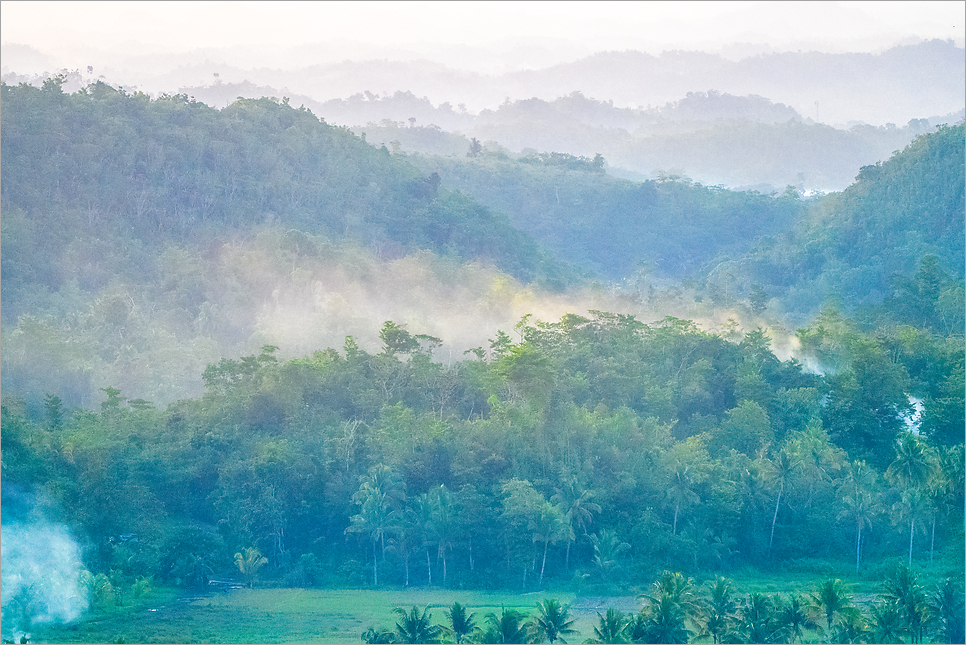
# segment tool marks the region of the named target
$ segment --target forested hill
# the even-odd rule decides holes
[[[167,242],[196,241],[269,222],[336,239],[349,239],[391,258],[421,248],[466,259],[490,261],[525,282],[559,279],[562,269],[543,254],[529,237],[513,228],[506,219],[466,197],[440,187],[438,177],[423,177],[412,165],[382,149],[373,148],[347,130],[325,124],[308,111],[268,99],[240,100],[219,112],[180,94],[151,100],[147,95],[122,93],[100,82],[72,94],[62,93],[62,78],[54,77],[41,88],[2,86],[3,319],[18,315],[23,294],[42,285],[54,291],[77,272],[77,255],[88,255],[80,286],[96,288],[120,273],[149,273],[155,251]],[[84,240],[110,241],[108,252],[83,252]]]
[[[700,185],[677,175],[663,175],[656,181],[637,182],[616,178],[604,172],[602,159],[598,157],[598,168],[591,159],[557,153],[525,155],[515,159],[496,151],[484,150],[476,157],[412,155],[409,159],[426,173],[439,173],[445,184],[466,192],[491,208],[508,214],[512,223],[565,258],[610,280],[626,279],[644,264],[659,276],[680,279],[699,276],[717,258],[744,254],[759,236],[785,234],[804,213],[803,204],[794,190],[778,195],[765,195],[752,191],[735,191]]]
[[[916,272],[925,257],[931,273],[931,317],[945,317],[944,332],[962,333],[964,242],[966,235],[966,174],[964,170],[964,125],[940,126],[936,133],[922,135],[903,150],[882,163],[864,167],[853,185],[841,193],[831,193],[819,201],[793,233],[781,241],[766,241],[751,257],[750,279],[766,286],[772,295],[783,299],[792,309],[814,310],[826,296],[837,295],[849,306],[876,303],[888,297],[910,297],[908,286],[896,275],[909,276]],[[933,318],[928,324],[934,327],[940,324]],[[921,315],[916,324],[926,324]]]

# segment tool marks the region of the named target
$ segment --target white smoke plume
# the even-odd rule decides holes
[[[25,633],[28,637],[36,626],[47,623],[68,623],[76,620],[88,606],[86,594],[80,583],[82,565],[80,548],[64,526],[52,523],[32,511],[28,516],[7,522],[7,511],[0,532],[0,595],[2,631],[3,638],[18,642]],[[10,498],[5,493],[4,507]],[[11,506],[19,506],[15,501]]]

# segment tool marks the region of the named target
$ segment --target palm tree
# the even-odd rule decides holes
[[[934,628],[937,642],[950,643],[963,643],[966,639],[966,621],[964,621],[964,598],[962,585],[956,581],[949,578],[937,585],[934,592],[929,599],[928,604],[930,623]]]
[[[564,488],[555,488],[555,494],[551,497],[551,501],[561,506],[565,511],[566,517],[571,526],[572,531],[568,540],[565,558],[565,569],[569,571],[569,554],[576,535],[587,535],[587,527],[593,522],[593,513],[601,513],[601,506],[591,500],[595,494],[591,491],[586,490],[578,492],[576,478],[572,477]]]
[[[749,643],[770,643],[784,640],[783,635],[784,627],[778,619],[774,600],[770,597],[758,592],[754,592],[741,604],[738,610],[738,633],[740,637],[740,642]]]
[[[897,606],[888,602],[884,602],[871,607],[871,614],[872,620],[869,643],[900,643],[905,633],[901,612]]]
[[[394,612],[400,615],[402,621],[396,623],[394,643],[433,643],[438,642],[440,628],[430,622],[432,615],[428,613],[428,609],[421,611],[414,605],[408,614],[404,608],[394,608]]]
[[[872,492],[877,482],[877,474],[876,470],[867,465],[865,461],[861,460],[857,460],[846,464],[844,476],[839,491],[842,496],[854,495]]]
[[[930,456],[930,451],[924,439],[910,431],[905,433],[899,440],[896,449],[896,458],[886,471],[886,475],[902,484],[906,488],[915,488],[923,486],[930,478],[934,471],[934,463]]]
[[[911,567],[915,525],[918,519],[928,514],[930,509],[930,497],[923,492],[937,472],[937,460],[933,458],[933,452],[923,438],[910,431],[903,434],[896,447],[896,458],[886,471],[886,476],[904,486],[901,502],[895,508],[901,516],[908,520],[910,525],[910,540],[908,566]]]
[[[648,616],[646,612],[646,607],[642,607],[640,611],[629,619],[627,626],[627,632],[628,638],[631,643],[642,643],[647,635],[648,621]]]
[[[378,569],[377,546],[381,545],[383,558],[386,550],[386,539],[388,534],[395,529],[400,517],[400,509],[405,499],[404,485],[395,472],[383,464],[376,464],[362,480],[359,490],[353,495],[353,502],[360,505],[360,512],[350,518],[351,523],[345,532],[355,532],[368,534],[373,543],[373,576],[374,586],[378,586]]]
[[[860,609],[853,607],[848,607],[841,615],[832,636],[832,641],[836,643],[862,643],[866,642],[869,635],[867,625]]]
[[[399,516],[397,511],[390,508],[386,502],[386,497],[377,489],[366,489],[366,496],[362,499],[360,512],[350,518],[351,523],[345,532],[355,532],[368,534],[373,544],[373,585],[378,587],[378,548],[381,543],[383,556],[385,552],[385,542],[387,534],[396,528]]]
[[[466,607],[455,601],[451,608],[445,612],[450,622],[450,630],[456,641],[457,645],[461,644],[466,636],[471,635],[476,628],[474,618],[475,614],[467,615]]]
[[[908,521],[910,525],[908,559],[908,566],[912,567],[912,560],[915,530],[917,521],[921,518],[928,515],[930,511],[930,499],[918,488],[909,488],[903,492],[900,501],[893,506],[896,519]]]
[[[928,620],[928,608],[924,591],[918,583],[918,576],[908,567],[899,564],[894,574],[885,581],[883,597],[885,601],[898,609],[906,630],[911,636],[914,642],[921,642],[924,630]]]
[[[778,485],[779,489],[776,502],[772,523],[768,549],[768,553],[770,558],[774,537],[776,523],[781,501],[785,486],[788,482],[798,466],[798,462],[792,459],[785,449],[781,449],[774,459],[767,461],[768,467],[766,471],[766,475],[769,480]]]
[[[948,515],[952,509],[952,498],[957,485],[961,486],[962,482],[956,482],[957,472],[962,470],[962,465],[957,461],[961,455],[954,449],[942,448],[933,452],[934,466],[933,475],[925,485],[925,493],[929,501],[931,526],[930,555],[930,563],[932,563],[935,547],[936,524],[940,518]]]
[[[836,452],[826,431],[821,427],[821,423],[809,423],[805,430],[799,433],[787,443],[789,451],[799,463],[799,470],[803,478],[808,484],[808,495],[805,507],[810,507],[813,500],[816,488],[823,483],[830,480],[829,469],[836,459]]]
[[[629,543],[620,540],[615,531],[602,529],[599,538],[596,533],[590,536],[594,551],[594,557],[593,562],[603,580],[607,580],[611,571],[619,567],[618,559],[623,552],[630,549]]]
[[[687,619],[700,615],[702,608],[702,601],[694,594],[693,579],[685,578],[681,573],[665,571],[654,584],[651,594],[643,594],[638,597],[644,599],[653,605],[658,603],[665,597],[678,606]]]
[[[569,618],[569,605],[561,605],[556,599],[545,599],[542,603],[537,603],[538,613],[533,619],[533,624],[536,632],[540,637],[545,637],[552,645],[558,640],[562,643],[566,643],[564,635],[577,633],[573,626],[575,621]]]
[[[641,639],[634,642],[651,643],[689,643],[691,633],[686,624],[686,617],[679,602],[670,594],[665,593],[652,600],[646,609],[643,633]]]
[[[827,625],[827,634],[831,634],[834,616],[841,613],[847,608],[851,606],[852,598],[842,580],[834,579],[828,579],[819,586],[818,591],[810,596],[810,602],[814,609],[825,616]]]
[[[268,559],[262,556],[259,550],[254,547],[249,547],[234,555],[235,563],[251,589],[257,578],[257,572],[263,565],[268,563]]]
[[[527,632],[525,621],[527,616],[516,610],[503,608],[499,617],[492,613],[486,615],[487,629],[482,635],[482,643],[530,643]]]
[[[410,561],[413,548],[422,541],[421,526],[413,509],[406,507],[399,512],[394,528],[394,537],[390,538],[390,549],[394,549],[404,563],[404,586],[408,587],[410,583]]]
[[[447,576],[447,562],[446,555],[448,550],[452,548],[456,529],[456,504],[453,495],[444,485],[440,485],[432,494],[430,498],[430,519],[433,526],[437,551],[437,560],[442,560],[443,569],[442,584],[446,586]]]
[[[843,482],[839,489],[843,508],[838,515],[838,519],[851,518],[856,522],[856,570],[858,573],[861,560],[862,532],[865,527],[871,528],[871,520],[873,513],[873,489],[876,483],[876,471],[868,466],[865,461],[857,460],[846,465],[846,470]]]
[[[426,561],[428,586],[432,586],[433,582],[432,569],[432,563],[430,557],[430,547],[437,546],[439,538],[433,516],[433,500],[429,493],[424,493],[414,498],[415,514],[418,519],[418,524],[420,528],[420,534]]]
[[[847,518],[852,518],[856,523],[856,572],[858,572],[860,567],[862,536],[863,529],[867,527],[871,528],[872,506],[872,497],[867,493],[856,493],[842,498],[841,503],[843,508],[838,515],[838,519]]]
[[[677,462],[673,465],[668,474],[668,480],[665,494],[673,507],[674,511],[672,530],[672,535],[676,535],[676,531],[680,510],[684,507],[700,502],[700,498],[693,490],[696,483],[689,473],[689,464]]]
[[[757,529],[758,523],[770,505],[770,494],[762,472],[755,462],[752,462],[752,467],[742,469],[738,481],[742,503],[742,515],[748,524],[747,529],[750,537],[755,536],[758,531],[752,532],[753,528]],[[757,548],[757,538],[753,544],[749,544],[745,547]]]
[[[594,628],[594,638],[586,641],[590,643],[603,644],[613,644],[628,643],[628,629],[630,621],[623,613],[612,608],[608,608],[605,616],[598,613],[599,623]]]
[[[724,636],[730,631],[731,625],[735,618],[736,603],[734,596],[734,586],[731,580],[718,576],[710,583],[710,587],[702,605],[702,610],[699,616],[699,622],[703,628],[704,636],[711,635],[714,644],[721,642]]]
[[[691,634],[686,624],[687,619],[696,617],[700,615],[702,604],[695,594],[692,579],[684,577],[681,573],[665,571],[653,585],[651,593],[639,596],[647,604],[641,612],[645,615],[641,642],[662,643],[674,643],[687,642]]]
[[[777,618],[779,622],[788,633],[793,642],[797,640],[800,641],[803,637],[805,629],[810,629],[817,626],[807,611],[808,607],[806,601],[799,596],[794,594],[789,597],[788,604],[780,604],[777,609]]]
[[[539,508],[531,527],[533,531],[533,542],[544,542],[542,562],[538,585],[542,585],[545,569],[546,559],[549,543],[556,543],[564,539],[573,539],[573,531],[559,507],[549,502],[544,502]]]

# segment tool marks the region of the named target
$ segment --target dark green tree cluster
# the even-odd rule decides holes
[[[963,531],[963,435],[951,430],[963,408],[923,396],[925,410],[918,426],[908,417],[914,383],[904,362],[884,340],[834,328],[831,316],[800,332],[801,343],[828,365],[824,377],[807,371],[795,360],[779,361],[760,329],[732,342],[676,318],[645,325],[630,316],[594,312],[590,318],[569,314],[553,324],[521,319],[516,342],[503,332],[459,362],[434,358],[440,340],[388,321],[381,331],[383,350],[372,355],[347,337],[343,351],[329,349],[301,359],[280,362],[272,345],[255,355],[212,363],[204,373],[206,395],[160,408],[107,387],[100,410],[67,409],[53,396],[38,417],[13,398],[3,402],[3,482],[44,492],[84,542],[87,567],[123,586],[147,575],[168,583],[203,586],[213,574],[230,575],[252,546],[268,559],[259,576],[287,585],[460,585],[532,589],[574,580],[603,589],[629,584],[667,568],[693,573],[721,572],[738,565],[791,566],[803,559],[824,558],[861,569],[884,558],[961,563]],[[919,373],[920,384],[961,378],[953,361],[949,373]]]

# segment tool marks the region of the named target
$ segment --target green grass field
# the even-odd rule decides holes
[[[470,607],[480,623],[485,614],[506,606],[533,613],[537,602],[547,597],[574,604],[572,612],[578,620],[582,639],[591,634],[598,607],[634,604],[634,597],[616,598],[609,606],[604,598],[575,598],[573,594],[532,593],[528,594],[494,593],[438,589],[376,590],[241,589],[225,593],[215,592],[205,596],[177,598],[165,593],[164,602],[148,603],[139,608],[117,608],[108,613],[92,615],[70,626],[48,626],[33,631],[33,642],[114,643],[120,638],[129,643],[173,642],[178,643],[333,643],[361,642],[361,634],[369,627],[392,627],[397,617],[393,608],[428,607],[434,623],[441,624],[447,620],[443,610],[458,601]]]
[[[524,593],[467,591],[435,588],[397,589],[372,590],[244,589],[188,596],[172,589],[157,589],[140,606],[117,607],[105,612],[89,612],[73,625],[38,625],[31,634],[31,642],[100,643],[124,642],[134,643],[359,643],[366,628],[392,628],[398,616],[392,612],[394,608],[428,607],[434,624],[446,623],[445,610],[455,601],[467,606],[481,624],[486,613],[499,613],[503,606],[534,614],[536,603],[549,597],[571,605],[571,616],[579,633],[566,638],[569,643],[580,643],[592,636],[598,613],[610,607],[633,613],[641,606],[634,594],[619,596],[600,596],[562,591]],[[826,576],[817,571],[764,575],[761,571],[733,571],[730,576],[740,594],[756,591],[770,594],[811,593]],[[880,578],[868,575],[857,577],[839,574],[860,606],[867,604],[879,590]],[[806,641],[822,637],[818,633],[806,635]],[[925,575],[919,581],[929,583],[934,576]]]

